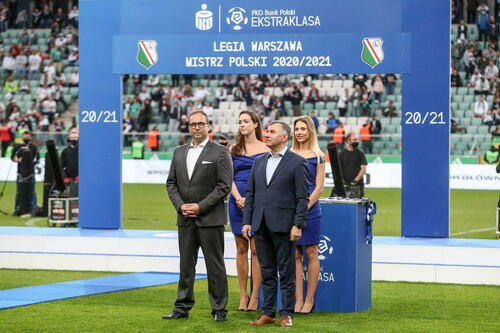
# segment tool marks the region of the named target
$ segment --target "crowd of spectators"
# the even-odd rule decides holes
[[[69,107],[72,100],[64,97],[71,88],[77,89],[79,82],[78,61],[79,57],[78,48],[78,8],[74,7],[65,11],[61,8],[52,8],[52,1],[34,1],[35,7],[30,16],[25,9],[17,10],[12,6],[0,5],[0,76],[3,89],[3,99],[0,99],[0,122],[6,122],[11,129],[13,134],[18,134],[20,129],[45,132],[60,132],[67,130],[61,116]],[[69,71],[64,70],[69,67],[73,68]]]

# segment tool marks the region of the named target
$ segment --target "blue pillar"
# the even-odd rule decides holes
[[[120,33],[120,20],[121,2],[110,0],[80,0],[80,58],[79,63],[80,77],[79,100],[79,120],[80,132],[79,155],[79,203],[80,207],[79,226],[83,228],[117,229],[121,227],[122,205],[121,174],[122,145],[121,104],[121,75],[112,75],[112,35]]]
[[[402,236],[435,237],[449,237],[449,149],[450,51],[450,1],[423,0],[419,1],[403,0],[403,31],[412,33],[413,42],[412,49],[412,74],[403,74],[402,157]]]

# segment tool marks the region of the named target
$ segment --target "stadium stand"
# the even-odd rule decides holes
[[[309,115],[313,110],[319,122],[318,130],[321,149],[325,148],[333,134],[326,134],[328,114],[333,113],[344,125],[346,133],[359,130],[366,121],[375,115],[380,122],[381,132],[372,134],[374,154],[399,155],[401,151],[401,123],[407,119],[402,114],[402,76],[393,74],[379,75],[352,74],[310,75],[123,75],[123,122],[125,151],[136,135],[145,136],[155,125],[160,132],[159,152],[171,152],[176,145],[185,141],[187,133],[186,116],[195,109],[202,109],[210,115],[213,132],[223,132],[232,137],[238,130],[237,120],[239,112],[244,109],[252,109],[260,114],[264,125],[277,118],[293,124],[293,104],[300,105],[300,115]],[[2,92],[0,102],[0,121],[5,119],[18,138],[25,127],[34,130],[41,141],[54,137],[60,145],[64,144],[61,133],[76,125],[78,93],[78,8],[68,8],[64,11],[54,8],[52,1],[37,2],[28,22],[21,13],[9,13],[10,7],[0,6],[0,14],[7,14],[7,27],[0,23],[1,61],[0,76]],[[454,7],[454,23],[451,28],[451,142],[450,147],[452,155],[482,156],[492,143],[492,133],[498,132],[495,126],[500,126],[500,91],[498,77],[500,54],[498,47],[498,23],[490,23],[487,37],[479,32],[477,24],[463,24]],[[484,14],[484,7],[480,6],[472,19]],[[479,95],[485,95],[485,104],[478,104]],[[43,60],[36,69],[36,53]],[[300,94],[296,102],[293,96],[294,89]],[[433,109],[429,100],[429,111],[440,112]]]

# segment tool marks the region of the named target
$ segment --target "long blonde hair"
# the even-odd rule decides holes
[[[305,144],[307,148],[311,151],[319,158],[324,158],[324,154],[321,150],[318,143],[318,138],[315,126],[313,120],[308,116],[304,116],[296,119],[293,124],[294,131],[296,126],[297,122],[302,122],[306,124],[307,130],[309,134],[309,139]],[[294,133],[293,137],[293,141],[291,150],[293,151],[297,149],[300,145]]]

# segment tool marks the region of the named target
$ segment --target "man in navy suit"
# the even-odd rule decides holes
[[[254,232],[257,253],[262,273],[262,284],[264,296],[263,307],[263,313],[248,325],[262,325],[274,323],[277,299],[277,282],[279,272],[280,283],[283,307],[280,311],[280,327],[291,327],[295,301],[295,242],[301,238],[307,215],[308,195],[308,170],[307,161],[287,148],[288,141],[291,136],[290,126],[282,122],[274,121],[269,126],[266,135],[266,143],[272,152],[256,158],[250,174],[245,202],[242,233],[245,238],[249,239]]]

